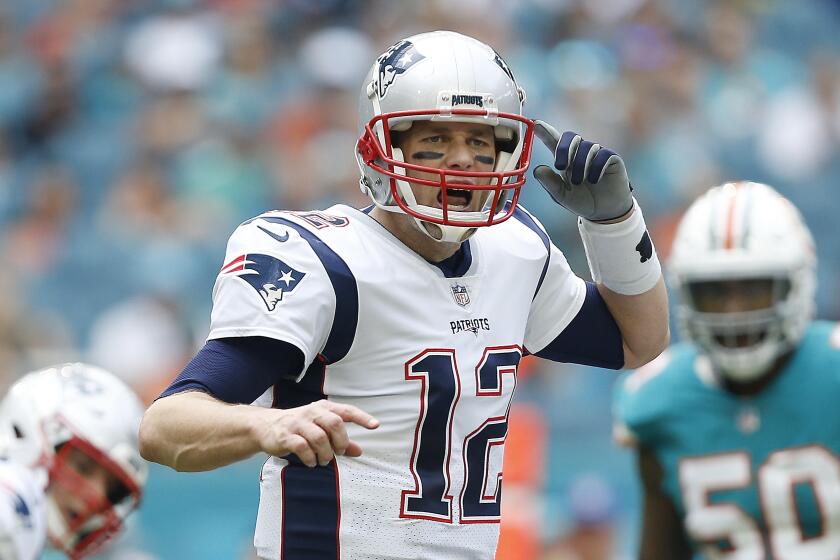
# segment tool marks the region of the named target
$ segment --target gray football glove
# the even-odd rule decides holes
[[[583,140],[581,136],[573,132],[565,132],[561,136],[557,130],[543,121],[535,120],[535,134],[555,155],[554,170],[544,164],[535,168],[533,174],[554,201],[585,219],[592,221],[606,221],[621,217],[633,207],[632,190],[624,162],[618,154],[595,143]]]

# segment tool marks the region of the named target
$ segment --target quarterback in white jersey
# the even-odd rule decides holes
[[[36,560],[47,543],[74,560],[93,554],[121,530],[123,520],[138,506],[148,467],[137,451],[137,433],[142,407],[138,397],[123,382],[104,370],[85,364],[74,363],[52,367],[27,374],[15,383],[0,403],[0,560]]]
[[[177,379],[147,411],[140,430],[142,455],[180,470],[208,470],[264,451],[270,455],[260,475],[261,495],[254,542],[259,556],[266,559],[399,558],[485,559],[494,557],[498,537],[507,417],[521,357],[530,353],[556,360],[620,368],[648,362],[668,344],[667,302],[658,261],[618,154],[521,115],[525,95],[501,57],[485,44],[452,32],[432,32],[402,40],[378,57],[361,89],[362,131],[357,150],[362,186],[375,203],[361,211],[341,204],[323,211],[266,213],[244,223],[233,233],[215,286],[209,340]],[[539,166],[534,174],[557,202],[577,213],[595,284],[577,278],[537,220],[517,204],[536,134],[555,153],[555,167]]]

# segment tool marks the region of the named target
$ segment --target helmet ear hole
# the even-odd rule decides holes
[[[404,131],[395,130],[391,129],[390,134],[390,138],[392,150],[395,152],[399,151],[400,154],[402,154],[400,146],[401,146],[405,138]]]

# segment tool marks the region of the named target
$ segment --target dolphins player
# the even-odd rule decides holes
[[[679,318],[685,340],[627,378],[616,392],[616,439],[637,448],[644,499],[640,557],[648,560],[692,558],[695,551],[710,559],[750,559],[827,560],[840,558],[840,426],[832,414],[840,397],[840,331],[835,324],[812,320],[815,303],[815,252],[811,236],[794,206],[768,185],[740,181],[712,188],[690,206],[678,227],[669,264],[674,288],[680,293]]]

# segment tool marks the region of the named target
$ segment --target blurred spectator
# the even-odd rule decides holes
[[[583,473],[574,480],[569,490],[572,512],[573,524],[560,538],[547,546],[540,560],[613,560],[617,559],[616,542],[615,508],[613,492],[606,480],[594,474]]]
[[[194,352],[193,344],[175,305],[165,299],[142,296],[124,301],[105,311],[93,326],[88,354],[89,361],[109,370],[135,388],[146,403],[150,403],[183,367]]]
[[[77,212],[77,188],[67,170],[59,167],[50,167],[42,170],[30,188],[29,199],[22,211],[3,226],[3,236],[0,242],[0,253],[3,257],[3,261],[14,270],[30,278],[50,273],[62,256],[68,228]]]
[[[539,560],[542,535],[542,515],[541,498],[545,473],[545,456],[547,441],[547,429],[544,415],[539,408],[526,404],[514,404],[510,407],[504,464],[504,499],[502,503],[502,522],[496,560]],[[527,371],[527,366],[519,370],[521,375]]]
[[[125,51],[126,64],[143,84],[156,91],[162,92],[195,90],[204,86],[216,70],[221,54],[221,28],[212,13],[193,10],[188,4],[182,7],[176,3],[169,10],[144,20],[127,37]]]

